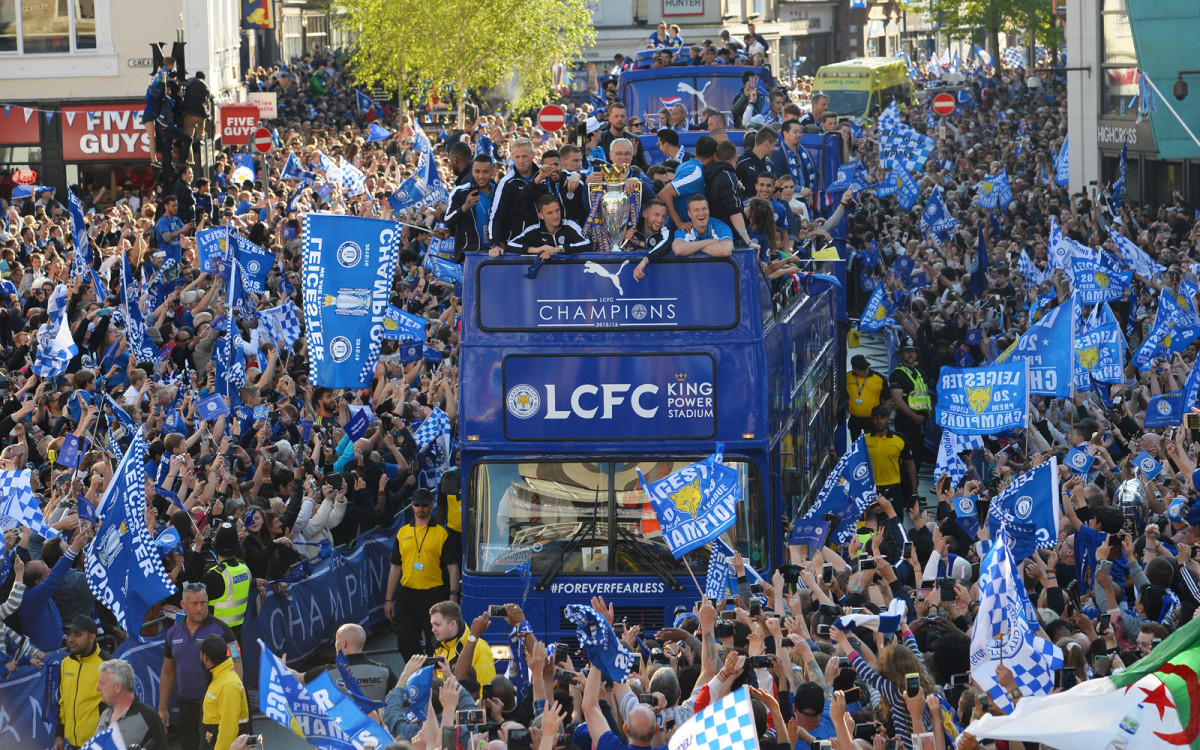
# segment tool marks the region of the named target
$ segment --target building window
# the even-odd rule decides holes
[[[1103,55],[1101,77],[1101,115],[1119,115],[1124,106],[1137,95],[1137,60],[1125,0],[1104,0],[1102,18]]]
[[[67,54],[83,50],[95,50],[97,46],[95,0],[0,0],[0,53],[35,54]]]

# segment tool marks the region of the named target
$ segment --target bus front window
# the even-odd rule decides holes
[[[490,462],[478,464],[473,471],[471,513],[467,561],[470,572],[502,574],[529,561],[535,578],[555,568],[558,575],[600,574],[689,576],[683,561],[675,559],[664,541],[656,516],[638,482],[636,469],[640,468],[650,483],[696,461],[692,460],[619,462]],[[757,568],[764,568],[766,559],[764,501],[757,473],[747,462],[727,460],[726,464],[738,469],[743,495],[736,525],[721,538]],[[707,567],[707,546],[687,555],[693,570],[700,574]]]

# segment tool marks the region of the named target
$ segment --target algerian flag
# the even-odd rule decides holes
[[[1058,748],[1104,748],[1119,738],[1127,750],[1188,747],[1200,750],[1200,622],[1200,618],[1192,620],[1165,640],[1147,656],[1116,676],[1086,680],[1065,693],[1021,699],[1012,714],[1005,716],[985,716],[965,729],[975,737],[1035,742]]]

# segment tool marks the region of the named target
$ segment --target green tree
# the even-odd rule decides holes
[[[986,48],[995,60],[999,59],[999,36],[1002,31],[1011,31],[1026,33],[1033,27],[1037,31],[1042,31],[1042,24],[1049,22],[1051,15],[1050,0],[930,0],[930,12],[940,22],[947,35],[953,39],[975,40],[981,32],[984,36]]]
[[[582,50],[594,41],[595,31],[584,0],[485,0],[337,0],[349,30],[356,39],[352,60],[357,79],[387,86],[409,86],[446,92],[451,86],[457,95],[459,125],[463,126],[465,91],[491,88],[515,76],[519,83],[513,107],[520,110],[547,102],[551,91],[551,67],[556,59],[571,60],[581,57]]]

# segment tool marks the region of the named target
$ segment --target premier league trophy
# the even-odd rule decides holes
[[[605,166],[601,168],[602,182],[589,185],[588,195],[590,212],[585,227],[585,233],[591,241],[595,251],[602,252],[620,249],[625,229],[636,224],[640,212],[641,196],[640,186],[630,191],[626,186],[628,167]]]

